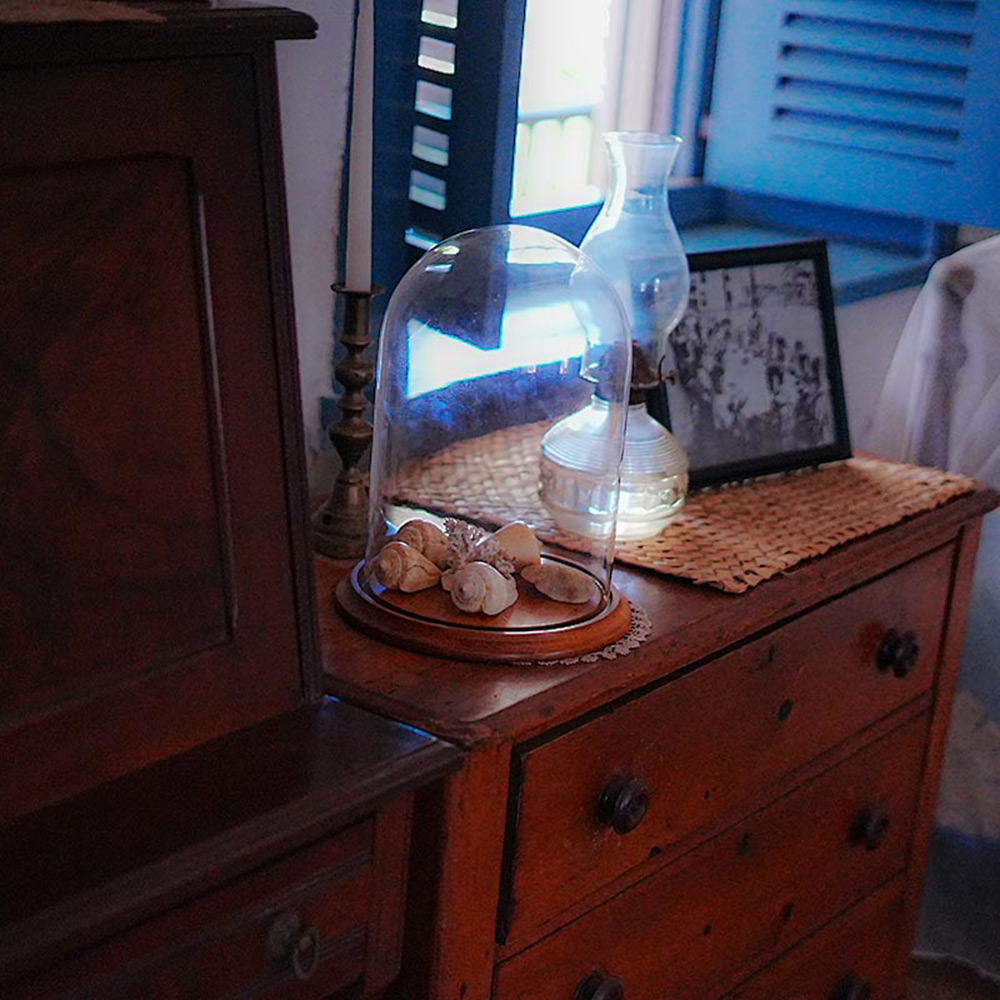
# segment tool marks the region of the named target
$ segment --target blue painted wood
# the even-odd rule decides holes
[[[832,240],[827,243],[834,297],[836,305],[845,305],[861,299],[899,289],[922,284],[936,257],[925,252],[908,252],[842,240]],[[735,221],[715,221],[680,229],[682,241],[688,253],[692,253],[797,242],[810,238],[813,232]]]
[[[996,183],[1000,145],[1000,4],[993,0],[961,0],[933,3],[917,0],[723,0],[705,174],[706,180],[734,189],[853,208],[885,211],[943,221],[1000,225],[1000,184]]]
[[[720,219],[724,216],[726,192],[722,189],[690,180],[679,180],[671,185],[669,197],[671,213],[678,226],[691,225]],[[561,236],[574,244],[579,245],[601,207],[601,202],[546,212],[525,214],[514,219],[517,223],[542,228]]]
[[[888,214],[729,190],[724,190],[722,199],[723,205],[721,217],[810,233],[817,237],[842,237],[858,242],[877,243],[888,249],[898,249],[905,252],[922,253],[937,242],[934,224],[923,220]]]
[[[673,106],[672,130],[686,142],[678,154],[676,169],[677,176],[702,177],[706,151],[705,139],[700,123],[709,110],[716,57],[719,22],[722,0],[685,0],[682,14],[680,36],[682,40],[678,55]]]
[[[435,216],[414,213],[414,218],[444,237],[469,228],[507,221],[510,195],[524,9],[524,0],[460,0],[459,23],[453,34],[456,50],[450,133],[453,137],[447,171],[441,171],[448,184],[446,207]]]
[[[410,264],[432,243],[461,229],[508,221],[525,0],[462,0],[457,29],[420,23],[420,3],[412,0],[377,0],[375,277],[391,290]],[[937,141],[947,152],[952,121],[965,112],[965,83],[953,65],[955,40],[970,33],[959,29],[978,8],[971,0],[754,0],[755,20],[768,20],[767,8],[794,14],[789,37],[824,38],[825,49],[793,46],[782,55],[789,77],[779,87],[787,109],[780,126],[788,134],[805,127],[815,141],[820,129],[815,117],[863,115],[859,122],[839,122],[838,140],[855,128],[863,133],[857,141],[877,144],[880,117],[895,122],[888,128],[916,130],[902,139],[924,154]],[[679,183],[671,191],[671,208],[681,230],[707,225],[699,241],[714,233],[711,247],[766,243],[776,231],[796,240],[805,236],[841,237],[850,242],[833,245],[838,302],[920,280],[927,261],[952,249],[954,233],[920,219],[818,201],[826,178],[811,172],[798,182],[804,196],[789,199],[782,179],[771,193],[749,191],[740,169],[732,187]],[[715,61],[715,35],[723,1],[727,17],[746,0],[687,0],[676,106],[678,131],[694,130],[710,94]],[[861,59],[845,50],[846,43],[869,46],[886,31],[886,23],[919,33],[908,41],[910,54],[945,36],[945,51],[936,65]],[[598,204],[520,217],[515,221],[551,230],[578,244],[599,208]],[[455,75],[416,67],[421,35],[455,43]],[[417,80],[451,88],[450,119],[435,118],[414,109]],[[687,142],[689,168],[697,169],[703,142]],[[854,40],[839,38],[837,24],[846,18],[853,22]],[[890,251],[886,259],[862,246],[878,242]],[[727,145],[715,116],[713,147]],[[418,143],[414,143],[414,125],[429,130]],[[780,176],[785,161],[780,155],[770,166]],[[884,172],[904,161],[894,153]],[[731,64],[728,55],[719,71],[724,76]]]
[[[578,246],[600,209],[602,203],[595,203],[547,212],[531,213],[518,216],[513,219],[518,224],[537,227],[554,233]]]
[[[374,100],[377,111],[374,118],[373,195],[373,281],[391,291],[418,254],[405,243],[404,236],[410,221],[411,203],[408,195],[412,163],[411,142],[416,115],[414,110],[415,68],[421,30],[420,5],[407,0],[375,0],[375,59]],[[373,332],[377,331],[389,296],[384,294],[372,300]],[[342,208],[340,219],[346,219],[346,211]]]
[[[929,257],[908,265],[902,263],[898,269],[859,277],[852,281],[846,281],[834,287],[835,305],[842,306],[899,290],[921,286],[926,279],[935,259]]]
[[[376,0],[376,51],[373,276],[390,291],[427,246],[457,232],[506,220],[511,185],[524,0],[461,0],[455,28],[422,22],[420,0]],[[454,44],[454,74],[417,65],[422,36]],[[385,301],[375,300],[372,312],[381,312]]]

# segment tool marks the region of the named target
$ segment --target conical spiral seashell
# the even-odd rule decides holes
[[[493,539],[500,554],[512,564],[515,571],[521,571],[525,566],[540,564],[541,544],[528,525],[522,521],[516,521],[507,524],[488,537]]]
[[[569,603],[582,604],[587,602],[594,596],[595,584],[589,575],[578,569],[559,563],[548,562],[540,565],[526,566],[520,575],[543,594],[553,600]]]
[[[512,578],[506,577],[492,566],[481,562],[473,562],[464,566],[455,573],[452,579],[450,592],[452,600],[459,610],[470,613],[479,612],[489,615],[497,615],[516,601],[518,594],[516,582]]]
[[[414,592],[434,586],[440,578],[441,572],[437,566],[418,551],[404,542],[392,540],[381,549],[375,558],[374,565],[374,574],[379,583],[388,589],[398,590],[406,592]]]
[[[432,561],[438,568],[443,569],[447,564],[448,538],[444,531],[435,524],[429,521],[421,519],[413,519],[408,521],[398,530],[393,539],[406,543]]]

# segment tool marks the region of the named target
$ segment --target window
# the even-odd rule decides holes
[[[602,201],[607,183],[606,159],[601,140],[602,134],[612,130],[662,131],[669,128],[681,0],[526,0],[510,212],[512,218]]]
[[[930,262],[947,249],[951,230],[935,222],[1000,223],[1000,184],[995,181],[1000,135],[1000,4],[987,0],[526,0],[506,0],[381,0],[377,16],[379,63],[377,71],[379,198],[377,274],[391,285],[420,250],[454,231],[514,218],[579,240],[595,214],[602,184],[599,134],[610,124],[638,127],[620,116],[623,107],[688,139],[682,172],[699,179],[674,191],[672,205],[689,250],[817,235],[828,236],[840,302],[921,280]],[[545,77],[545,63],[532,53],[553,46],[560,27],[580,52],[565,63],[562,83]],[[617,32],[620,55],[593,67],[595,36]],[[592,72],[566,82],[589,59]],[[569,180],[561,187],[552,180],[556,172]],[[650,73],[649,49],[657,51]]]

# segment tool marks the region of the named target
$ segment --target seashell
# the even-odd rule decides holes
[[[394,540],[407,544],[425,556],[439,568],[443,569],[447,565],[448,537],[442,529],[432,522],[420,519],[412,519],[403,524],[393,537]]]
[[[526,566],[520,575],[543,594],[553,600],[569,603],[582,604],[590,600],[594,594],[594,584],[591,578],[581,570],[559,563],[548,562],[540,565]]]
[[[470,562],[455,573],[451,583],[451,598],[457,608],[467,613],[480,612],[489,615],[495,615],[504,610],[516,601],[518,594],[516,582],[512,578],[506,577],[492,566],[481,562]]]
[[[530,565],[536,565],[540,563],[541,544],[528,525],[520,520],[505,525],[488,537],[493,539],[500,554],[511,563],[516,572]]]
[[[415,592],[436,585],[442,573],[437,566],[418,551],[404,542],[391,540],[381,549],[375,558],[373,570],[376,578],[386,589],[399,590],[405,592]]]

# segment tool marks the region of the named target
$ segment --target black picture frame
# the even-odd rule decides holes
[[[683,442],[690,461],[690,487],[694,489],[850,458],[851,449],[826,244],[823,239],[689,255],[692,292],[686,316],[671,333],[665,368],[669,373],[665,385],[647,395],[648,410]]]

